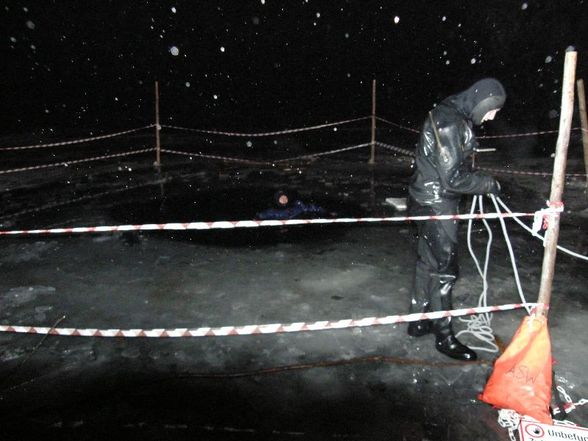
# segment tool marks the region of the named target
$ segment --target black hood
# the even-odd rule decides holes
[[[477,82],[466,90],[458,94],[449,97],[444,102],[455,107],[476,125],[482,124],[481,118],[489,111],[502,108],[506,99],[506,93],[504,88],[498,80],[491,78],[486,78]]]

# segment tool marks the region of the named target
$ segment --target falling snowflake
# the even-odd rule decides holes
[[[177,12],[176,7],[171,7],[171,12],[175,14]]]
[[[471,64],[475,64],[477,62],[476,58],[472,58],[470,62]]]
[[[225,48],[226,47],[222,46],[220,47],[220,51],[224,53],[225,52]]]
[[[185,82],[185,87],[189,88],[191,86],[190,82]]]
[[[26,23],[26,27],[32,30],[34,30],[36,26],[35,23],[30,20],[29,19]]]
[[[552,61],[552,57],[551,56],[547,56],[545,60],[546,65],[547,64],[551,62]]]
[[[527,4],[526,2],[522,4],[521,7],[522,10],[526,10],[528,7],[528,2]]]
[[[169,52],[174,56],[178,56],[180,51],[179,52],[179,48],[175,46],[173,46],[169,48]]]
[[[397,24],[398,24],[400,20],[399,16],[395,16],[394,19],[394,23]]]

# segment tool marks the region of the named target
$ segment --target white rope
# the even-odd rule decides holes
[[[511,243],[508,234],[504,220],[499,220],[502,229],[509,253],[517,287],[518,292],[521,299],[526,302],[522,287],[520,281],[515,258]],[[497,198],[493,195],[489,195],[498,213],[500,209],[497,203]],[[531,309],[528,305],[526,308],[528,314],[531,314]]]
[[[465,319],[461,318],[460,321],[467,323],[467,328],[457,333],[457,337],[464,334],[469,334],[491,347],[479,346],[471,346],[472,349],[486,352],[497,353],[499,349],[496,343],[493,330],[491,326],[492,315],[488,313],[470,317]],[[485,218],[481,218],[488,234],[488,242],[486,248],[485,260],[483,270],[481,267],[472,247],[471,238],[471,232],[473,220],[470,218],[468,222],[468,229],[467,238],[468,248],[483,282],[483,288],[479,298],[478,305],[480,307],[487,306],[487,294],[488,288],[487,273],[490,254],[490,249],[493,237],[491,229]],[[506,226],[504,221],[501,217],[500,222],[502,230],[509,253],[518,293],[523,304],[527,304],[520,280],[514,254]],[[470,214],[472,216],[478,204],[480,214],[484,215],[482,196],[473,196]],[[495,207],[497,214],[500,210],[494,195],[489,195]],[[531,314],[531,307],[525,306],[528,314]]]
[[[484,351],[492,353],[497,353],[499,349],[496,343],[491,325],[492,318],[492,314],[487,313],[472,316],[465,319],[460,317],[460,321],[467,323],[467,328],[457,333],[457,337],[464,334],[470,334],[485,344],[491,347],[479,346],[469,346],[475,350]],[[493,237],[491,229],[486,219],[482,219],[486,230],[488,234],[488,242],[486,248],[484,267],[482,269],[472,247],[471,238],[471,233],[473,221],[471,218],[468,222],[467,243],[470,254],[482,279],[483,287],[478,303],[479,307],[487,306],[487,292],[488,288],[487,273],[491,246]],[[481,215],[484,213],[482,200],[482,196],[473,196],[470,214],[473,214],[478,204]]]
[[[529,227],[516,216],[511,217],[522,227],[534,236],[543,241],[545,236],[533,232],[531,228]],[[583,255],[572,251],[564,247],[557,245],[557,249],[567,254],[572,256],[583,260],[588,261],[588,256]],[[500,198],[496,198],[496,199],[506,212],[512,213],[510,209],[506,205]]]

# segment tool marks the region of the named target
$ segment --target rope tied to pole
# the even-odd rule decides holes
[[[559,216],[559,212],[560,213],[564,211],[564,203],[561,201],[546,201],[547,208],[540,209],[534,213],[534,216],[532,228],[532,234],[537,237],[540,237],[538,233],[542,229],[547,230],[549,225],[549,218],[552,216]],[[540,238],[544,241],[544,237]]]

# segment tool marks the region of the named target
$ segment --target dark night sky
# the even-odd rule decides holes
[[[564,54],[567,45],[575,45],[578,51],[578,77],[586,76],[588,4],[586,0],[552,1],[335,1],[331,0],[131,1],[82,1],[17,0],[1,2],[1,46],[2,134],[27,132],[43,128],[66,134],[74,128],[102,131],[139,126],[153,122],[153,81],[160,80],[163,121],[194,127],[244,130],[279,129],[370,114],[371,78],[378,80],[378,114],[394,121],[417,125],[435,101],[467,87],[482,76],[495,76],[504,83],[510,96],[503,113],[506,120],[550,128],[558,125],[552,111],[559,109]]]

